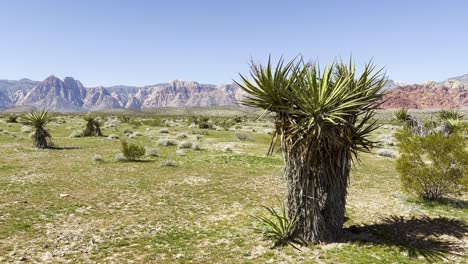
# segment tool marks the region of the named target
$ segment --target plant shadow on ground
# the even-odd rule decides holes
[[[462,240],[468,233],[468,228],[467,223],[461,220],[445,218],[446,217],[430,218],[428,216],[414,217],[406,219],[402,216],[392,216],[382,219],[381,223],[347,227],[345,240],[349,242],[366,243],[378,245],[395,246],[407,251],[408,256],[412,258],[422,256],[429,261],[443,259],[446,254],[463,255],[464,250]],[[450,235],[450,239],[446,238]]]
[[[425,202],[421,202],[428,206],[433,207],[431,206],[443,205],[451,207],[457,209],[468,209],[468,201],[454,198],[441,198],[441,199],[437,201]]]
[[[52,146],[48,146],[47,149],[56,150],[74,150],[83,149],[80,147],[66,147]]]

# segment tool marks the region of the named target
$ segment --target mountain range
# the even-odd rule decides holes
[[[233,84],[216,85],[176,80],[169,83],[163,83],[141,87],[131,86],[92,87],[87,89],[80,81],[68,76],[62,80],[52,75],[41,82],[25,79],[13,81],[9,80],[0,80],[0,109],[15,107],[27,107],[45,108],[52,111],[64,112],[95,111],[109,109],[143,109],[163,107],[180,107],[237,106],[239,101],[245,94],[237,85]],[[428,82],[424,84],[407,84],[389,79],[384,88],[386,92],[382,108],[397,108],[404,107],[421,109],[434,108],[468,108],[468,74],[461,76],[450,78],[443,82]]]

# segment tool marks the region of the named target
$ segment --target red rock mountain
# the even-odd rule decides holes
[[[401,86],[387,92],[384,98],[384,103],[382,104],[382,108],[387,109],[392,109],[405,107],[412,109],[430,109],[453,108],[468,108],[468,85],[457,83],[459,82],[447,82],[443,84],[430,83],[422,85],[411,85]]]

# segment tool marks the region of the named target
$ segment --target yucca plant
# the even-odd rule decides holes
[[[461,120],[465,117],[458,111],[454,110],[442,110],[438,112],[436,116],[439,121],[444,122],[448,120]]]
[[[409,115],[408,110],[407,108],[403,108],[396,110],[393,114],[394,118],[398,121],[403,121],[404,123],[407,119]]]
[[[35,131],[33,137],[34,146],[40,149],[44,149],[49,146],[48,142],[51,138],[51,136],[45,128],[46,125],[52,121],[52,118],[48,111],[41,110],[40,111],[28,113],[22,117],[24,123],[31,126],[35,128]]]
[[[402,108],[394,112],[394,118],[398,121],[403,123],[405,128],[410,131],[415,135],[418,136],[422,136],[427,135],[428,131],[425,127],[418,119],[411,115],[409,113],[407,108]]]
[[[269,59],[267,66],[251,63],[251,80],[240,74],[241,81],[236,84],[249,95],[241,103],[247,106],[265,109],[265,114],[274,112],[276,128],[268,153],[273,153],[276,139],[279,135],[285,164],[284,172],[287,184],[287,204],[289,219],[296,219],[291,238],[297,238],[309,244],[334,241],[342,234],[342,228],[345,218],[345,205],[352,159],[357,159],[359,151],[369,151],[376,144],[368,137],[378,126],[373,118],[383,95],[382,90],[386,79],[381,70],[376,70],[372,63],[367,64],[359,77],[353,63],[346,64],[342,62],[332,64],[322,72],[317,64],[306,63],[299,59],[285,63],[281,59],[275,67]]]
[[[291,236],[297,221],[297,218],[290,219],[287,211],[286,207],[283,202],[279,202],[279,210],[272,207],[262,206],[268,213],[257,216],[252,217],[258,221],[258,226],[254,230],[259,233],[263,234],[266,238],[271,240],[274,242],[273,247],[284,246],[288,244],[296,248],[295,244],[302,244],[302,241],[296,239]]]
[[[18,118],[19,118],[17,115],[13,114],[9,115],[6,118],[6,122],[9,123],[16,123],[18,122]]]
[[[90,115],[86,115],[83,119],[87,122],[86,127],[83,133],[84,136],[102,136],[101,127],[102,125],[100,121],[96,118]]]

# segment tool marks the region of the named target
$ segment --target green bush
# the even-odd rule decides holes
[[[146,151],[144,147],[140,145],[132,143],[128,143],[126,140],[122,140],[121,143],[121,149],[122,153],[126,159],[131,161],[136,160],[137,160],[143,156],[144,156]]]
[[[9,123],[15,123],[19,122],[17,121],[19,117],[19,116],[12,114],[13,115],[8,115],[6,118],[6,122]]]
[[[400,157],[397,161],[396,169],[399,174],[404,189],[408,192],[416,194],[425,200],[437,200],[447,195],[453,194],[457,194],[468,189],[468,151],[465,149],[466,141],[461,133],[454,133],[447,137],[439,133],[434,133],[421,137],[411,135],[410,132],[399,132],[396,137],[401,141],[400,148]]]

